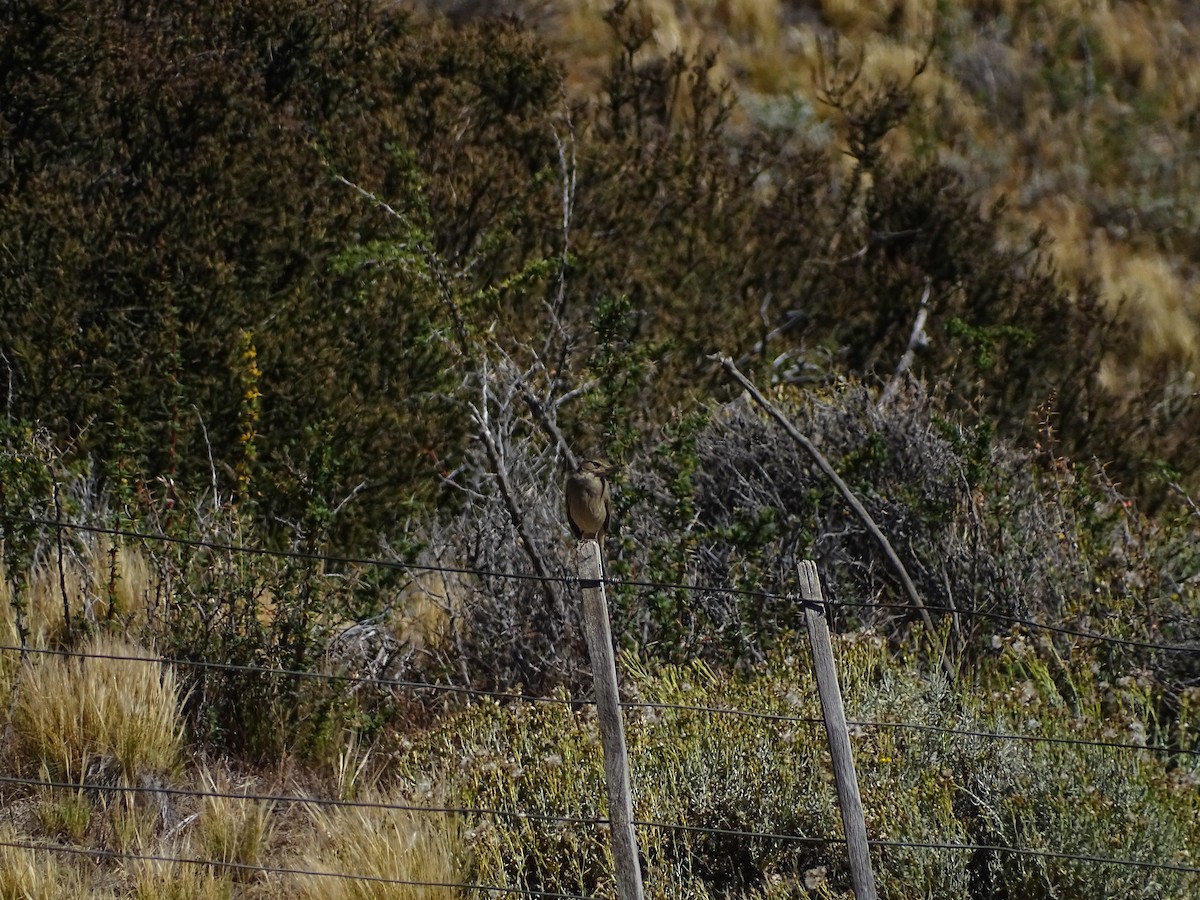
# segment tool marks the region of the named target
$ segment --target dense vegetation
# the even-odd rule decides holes
[[[745,4],[720,4],[734,51],[664,45],[657,5],[619,3],[605,15],[602,69],[559,51],[570,16],[531,26],[458,14],[454,22],[371,0],[205,0],[176,9],[119,0],[17,0],[0,11],[0,278],[2,676],[11,696],[0,757],[14,778],[111,787],[113,794],[6,785],[19,810],[0,837],[64,840],[106,850],[597,894],[610,890],[603,831],[535,821],[414,817],[400,810],[296,809],[219,797],[244,786],[374,800],[596,817],[594,722],[570,706],[590,684],[575,603],[558,493],[566,442],[619,460],[619,528],[608,543],[613,621],[633,699],[813,716],[795,602],[795,561],[817,559],[831,597],[852,718],[1160,745],[1164,753],[964,740],[870,726],[856,736],[873,836],[1071,852],[1194,866],[1197,826],[1197,655],[1154,645],[1196,645],[1200,462],[1186,353],[1153,345],[1107,281],[1063,263],[1050,238],[938,146],[962,116],[931,100],[927,80],[968,75],[967,39],[1009,29],[1019,44],[1033,26],[1003,4],[974,4],[901,68],[882,75],[834,39],[813,69],[821,116],[768,114],[736,42],[763,26]],[[639,819],[812,838],[837,833],[818,732],[675,711],[630,719]],[[890,848],[877,860],[883,896],[1187,896],[1198,880],[1187,871],[1112,869],[1059,858]],[[828,897],[848,886],[837,845],[651,831],[644,846],[653,897]],[[860,496],[927,602],[933,628],[906,601],[875,542],[806,455],[729,384],[711,354],[726,354],[775,398]],[[164,871],[111,860],[103,875],[9,847],[0,854],[0,893],[51,897],[71,889],[160,897]],[[331,879],[273,879],[217,866],[191,870],[186,895],[333,896]],[[1088,65],[1123,95],[1110,53],[1075,60],[1067,21],[1034,85],[1070,107],[1074,65]],[[422,680],[562,702],[466,702],[462,697],[345,678]],[[1026,619],[1125,639],[1121,645],[1025,628]],[[824,35],[866,27],[842,14],[822,6]],[[404,834],[412,853],[398,855],[379,834]],[[260,666],[333,678],[261,676]],[[56,518],[91,524],[93,531],[54,528]],[[177,662],[156,672],[145,648]],[[1082,813],[1080,790],[1105,796]],[[1009,110],[1016,135],[1032,112]],[[883,20],[880,35],[914,28]]]

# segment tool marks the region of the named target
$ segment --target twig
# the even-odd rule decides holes
[[[913,362],[916,348],[925,346],[927,338],[924,332],[924,327],[928,314],[928,303],[931,287],[931,279],[927,277],[917,313],[907,346],[891,379],[883,392],[877,405],[877,409],[882,410],[893,400],[899,388],[900,381]]]
[[[414,245],[422,257],[450,315],[460,350],[464,356],[468,353],[468,331],[453,296],[451,285],[443,263],[434,250],[423,241],[415,240]],[[334,173],[332,178],[350,188],[361,196],[377,206],[389,215],[411,228],[412,224],[409,218],[370,191],[349,180],[340,174]]]
[[[569,467],[573,470],[578,467],[578,462],[569,444],[555,423],[547,413],[544,405],[532,392],[522,379],[518,375],[516,383],[522,398],[542,428],[549,434],[566,457]]]
[[[1180,495],[1183,500],[1193,513],[1200,517],[1200,508],[1197,504],[1182,486],[1176,482],[1170,482],[1169,487],[1174,491]]]
[[[64,547],[63,528],[61,524],[56,529],[57,558],[59,582],[63,607],[65,633],[68,641],[72,639],[72,628],[68,596],[65,578],[64,563]],[[60,524],[63,520],[58,478],[57,474],[52,471],[53,483],[53,497],[56,519]]]

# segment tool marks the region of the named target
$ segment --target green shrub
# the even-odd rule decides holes
[[[1115,883],[1137,896],[1186,897],[1196,876],[1164,870],[1152,871],[1002,851],[891,846],[886,842],[966,844],[1188,865],[1188,849],[1198,837],[1193,799],[1167,755],[1142,751],[982,737],[947,730],[1107,741],[1118,718],[1088,718],[1079,711],[1103,700],[1100,683],[1079,681],[1078,705],[1073,707],[1011,669],[1015,651],[1006,648],[980,666],[987,693],[927,675],[918,656],[897,659],[885,641],[867,630],[840,637],[834,645],[848,716],[854,723],[851,734],[869,837],[886,843],[872,851],[881,896],[1096,896]],[[702,664],[649,668],[628,655],[621,662],[626,694],[635,705],[625,710],[636,819],[650,824],[637,827],[648,897],[806,896],[805,879],[823,881],[833,891],[848,889],[848,873],[820,709],[803,638],[795,637],[750,677],[723,675]],[[606,831],[592,825],[555,819],[604,817],[605,804],[598,727],[591,706],[573,710],[562,694],[554,704],[479,702],[447,718],[405,752],[396,774],[415,787],[433,777],[440,804],[524,812],[524,817],[482,814],[466,825],[479,881],[502,886],[593,894],[612,889]],[[733,709],[762,714],[758,717],[720,712]]]

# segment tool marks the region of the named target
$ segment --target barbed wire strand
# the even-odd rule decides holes
[[[34,788],[102,793],[147,794],[223,799],[286,805],[300,805],[472,816],[496,816],[584,827],[608,826],[609,818],[585,818],[484,808],[427,806],[289,795],[242,793],[181,788],[65,782],[0,775],[0,783]],[[652,829],[737,837],[750,837],[797,843],[828,844],[844,843],[843,838],[822,838],[648,821],[634,820],[633,825]]]
[[[277,803],[289,803],[416,812],[473,815],[497,815],[590,827],[607,824],[609,820],[601,818],[591,819],[480,808],[434,807],[306,797],[298,795],[253,794],[137,786],[77,784],[0,776],[0,783],[21,784],[34,787],[133,793],[165,794]],[[873,846],[899,848],[986,851],[1142,868],[1162,869],[1200,875],[1200,868],[1176,864],[1115,858],[1095,855],[997,845],[894,841],[876,839],[867,841]],[[808,836],[636,820],[632,823],[639,827],[743,838],[753,838],[793,843],[826,844],[844,844],[844,838]],[[234,864],[200,860],[175,860],[224,865]],[[56,849],[47,846],[30,849]],[[395,882],[416,885],[421,882]],[[263,871],[288,871],[267,868]],[[343,874],[341,877],[366,877]],[[295,874],[331,874],[299,872]],[[544,894],[553,897],[561,895]]]
[[[98,859],[120,859],[141,862],[188,865],[230,869],[252,873],[291,876],[333,878],[366,882],[385,885],[475,890],[497,895],[511,893],[554,900],[594,900],[586,895],[569,894],[514,887],[505,887],[457,882],[437,882],[408,880],[375,875],[280,867],[267,865],[189,857],[146,854],[63,845],[57,845],[28,842],[0,840],[0,847],[40,852],[73,854]]]
[[[0,775],[0,784],[38,789],[120,794],[222,799],[283,805],[297,805],[343,809],[357,809],[471,816],[492,816],[553,824],[566,824],[584,827],[609,824],[607,818],[588,818],[481,807],[457,807],[329,798],[316,796],[207,790],[166,786],[108,784],[86,782],[70,782],[5,775]]]
[[[184,857],[170,857],[77,847],[0,840],[0,847],[48,852],[60,852],[103,858],[223,867],[268,874],[324,877],[357,880],[397,885],[464,888],[494,893],[511,892],[532,896],[569,900],[591,900],[585,896],[547,892],[521,888],[451,883],[411,881],[370,875],[318,870],[295,869],[263,865]],[[893,849],[914,849],[1002,853],[1012,855],[1150,870],[1169,871],[1189,875],[1200,875],[1200,868],[1181,864],[1135,859],[1107,857],[1092,854],[998,845],[928,841],[900,841],[881,839],[868,839],[869,846]],[[634,821],[635,827],[662,828],[728,836],[758,838],[783,842],[831,845],[846,843],[842,838],[817,838],[795,835],[749,832],[693,826],[674,825],[652,822]]]
[[[1192,875],[1200,875],[1200,867],[1196,867],[1179,864],[1130,859],[1122,859],[1079,853],[983,844],[961,844],[915,841],[910,842],[873,839],[868,839],[867,843],[871,846],[885,848],[950,850],[955,851],[975,851],[995,852],[1026,856],[1145,869],[1172,871]]]
[[[926,604],[925,608],[932,612],[949,612],[967,618],[983,618],[1020,626],[1033,630],[1047,631],[1065,636],[1097,641],[1114,645],[1176,653],[1200,653],[1200,645],[1194,646],[1167,644],[1113,636],[1071,627],[1040,622],[1023,617],[991,611],[962,609],[957,607],[932,605]],[[839,602],[831,605],[835,607],[879,609],[901,611],[911,611],[911,607],[904,604],[896,604],[865,602]]]
[[[181,788],[63,782],[0,775],[0,783],[42,789],[106,793],[141,794],[223,799],[284,805],[302,805],[471,816],[496,816],[584,827],[608,826],[609,818],[585,818],[482,808],[431,806],[334,799],[293,795],[242,793]],[[758,832],[652,821],[634,820],[633,825],[660,830],[746,838],[752,837],[794,843],[829,844],[845,843],[843,839],[810,837],[778,833]]]
[[[581,827],[608,826],[611,820],[603,817],[588,818],[487,808],[432,806],[263,793],[236,792],[142,785],[109,785],[85,782],[77,783],[0,775],[0,784],[51,790],[67,790],[73,792],[179,796],[193,798],[207,798],[286,805],[312,806],[470,816],[494,816]],[[634,820],[633,825],[652,829],[738,837],[752,837],[803,843],[844,843],[843,838],[821,838],[659,822]]]
[[[223,552],[382,568],[403,571],[411,570],[513,580],[573,584],[579,580],[576,575],[549,576],[427,564],[421,564],[367,557],[343,556],[306,551],[272,549],[155,533],[122,530],[118,528],[35,517],[24,519],[0,515],[0,520],[18,524],[35,524],[53,528],[62,528],[125,538],[169,543]],[[1053,625],[1006,613],[927,604],[927,611],[953,613],[961,617],[983,618],[1078,638],[1143,649],[1175,653],[1200,653],[1200,646],[1177,645],[1112,636],[1067,626]],[[615,586],[660,590],[681,590],[743,596],[759,599],[786,600],[801,604],[809,601],[795,593],[784,593],[720,586],[694,585],[612,578],[602,578],[602,583]],[[834,608],[911,611],[911,605],[870,602],[838,601],[829,605]]]
[[[918,849],[934,849],[958,851],[988,851],[1033,857],[1048,858],[1145,869],[1158,869],[1200,876],[1200,868],[1179,864],[1117,858],[1063,851],[1045,850],[997,845],[973,844],[959,844],[931,841],[898,841],[882,839],[868,839],[868,845],[883,848]],[[847,843],[844,838],[812,838],[794,835],[750,832],[694,826],[666,825],[652,822],[634,821],[637,826],[694,831],[729,836],[754,837],[780,841],[838,845]]]
[[[431,806],[324,798],[299,795],[240,793],[180,788],[62,782],[0,775],[0,783],[38,788],[78,791],[181,796],[285,804],[472,816],[497,816],[581,827],[595,827],[610,824],[607,818],[587,818],[486,808]],[[1200,869],[1176,864],[1114,858],[1066,852],[996,845],[868,840],[872,846],[903,848],[990,851],[1145,868],[1158,868],[1200,875]],[[823,844],[844,844],[846,839],[835,837],[814,837],[790,834],[741,830],[643,820],[633,820],[636,827],[720,836],[769,840],[792,843]]]
[[[343,674],[261,667],[241,664],[65,650],[56,648],[35,648],[0,644],[0,652],[28,653],[71,658],[137,662],[231,671],[241,673],[343,682],[359,685],[453,693],[492,699],[567,706],[594,705],[592,700],[554,697],[472,688],[442,683],[422,682]],[[847,719],[847,725],[853,727],[921,731],[976,738],[1033,743],[1042,743],[1196,756],[1200,756],[1200,750],[1161,745],[976,730],[920,723]],[[713,715],[724,715],[790,724],[801,724],[814,727],[825,725],[823,718],[713,706],[642,701],[622,701],[620,707],[631,710],[679,711]]]

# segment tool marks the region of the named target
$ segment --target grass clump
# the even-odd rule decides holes
[[[226,780],[204,772],[201,781],[202,787],[209,793],[204,797],[198,828],[197,844],[205,859],[232,865],[214,867],[216,872],[236,881],[252,880],[256,875],[251,868],[265,864],[275,825],[275,806],[273,802],[237,797]]]
[[[179,767],[183,733],[180,698],[173,669],[144,662],[156,659],[148,651],[123,639],[99,635],[82,643],[79,656],[35,654],[22,670],[12,719],[20,771],[59,781],[81,783],[99,778],[133,786],[143,774],[173,772]]]
[[[63,897],[82,895],[84,884],[78,874],[63,862],[63,858],[51,852],[10,846],[9,843],[19,843],[24,839],[8,825],[0,826],[0,898],[7,900],[58,900]]]
[[[294,876],[288,884],[293,896],[306,900],[428,900],[465,895],[444,886],[463,882],[465,847],[457,822],[442,814],[367,806],[355,807],[312,806],[309,812],[310,829],[307,840],[296,848],[295,866],[313,872],[354,873],[363,879],[332,877],[310,874]],[[407,804],[405,800],[383,794],[373,794],[362,802]]]
[[[228,878],[215,874],[210,870],[195,866],[180,866],[176,864],[151,861],[140,861],[133,867],[131,897],[135,900],[229,900],[232,896],[232,884]]]

